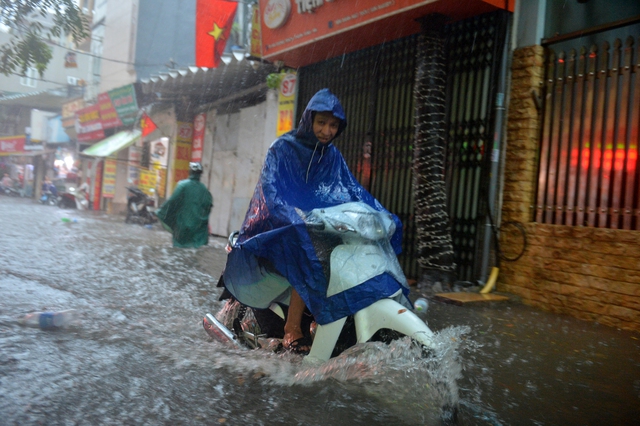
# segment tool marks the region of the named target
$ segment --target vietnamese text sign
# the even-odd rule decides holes
[[[186,122],[178,122],[178,128],[177,139],[175,147],[173,166],[173,189],[178,182],[189,177],[189,163],[191,160],[191,152],[193,133],[193,124]]]
[[[116,174],[117,164],[116,160],[112,159],[106,159],[104,165],[103,177],[102,188],[102,196],[105,198],[113,198],[115,194]]]
[[[116,110],[112,103],[111,99],[107,93],[100,93],[98,96],[98,101],[100,116],[102,123],[103,129],[113,128],[122,126],[122,122],[118,115]]]
[[[139,174],[139,181],[138,188],[148,195],[153,197],[155,195],[157,180],[157,174],[155,170],[140,169]]]
[[[279,136],[293,129],[294,112],[296,92],[296,84],[297,78],[295,73],[287,73],[282,78],[279,90],[278,105],[278,112],[276,136]]]
[[[133,85],[127,85],[119,88],[108,91],[108,95],[119,117],[125,126],[133,123],[138,112],[138,108],[135,91]]]
[[[137,187],[139,185],[140,173],[140,167],[129,164],[128,169],[128,182],[129,184]]]
[[[104,131],[102,126],[102,122],[100,118],[99,105],[96,104],[76,111],[76,126],[77,140],[83,142],[96,141],[105,137]]]
[[[17,136],[0,137],[0,155],[6,155],[11,153],[15,153],[24,152],[26,136],[24,135]]]
[[[250,5],[252,9],[251,11],[252,15],[251,30],[250,53],[251,57],[261,58],[262,56],[261,34],[260,19],[260,12],[257,4]]]
[[[273,7],[282,0],[260,0],[260,8],[262,15],[262,40],[263,54],[265,58],[290,50],[313,41],[331,36],[346,30],[383,17],[408,7],[412,7],[416,5],[432,3],[434,0],[421,1],[417,0],[372,0],[320,2],[298,0],[287,14]]]
[[[62,117],[63,127],[67,128],[75,126],[76,115],[75,117],[75,112],[85,107],[85,103],[84,99],[75,99],[75,100],[62,104]]]
[[[166,180],[167,172],[166,168],[162,168],[162,169],[157,170],[157,183],[158,181],[157,187],[157,191],[158,197],[163,198],[165,198],[166,194]]]
[[[205,132],[206,116],[203,112],[195,116],[193,129],[192,156],[191,161],[196,162],[202,162],[202,156],[204,140]]]
[[[187,144],[179,142],[176,145],[174,161],[174,177],[173,188],[180,181],[189,178],[189,164],[191,157],[191,144]]]

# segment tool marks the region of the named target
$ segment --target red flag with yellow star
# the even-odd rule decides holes
[[[236,1],[214,0],[197,0],[196,9],[196,66],[200,67],[215,68],[219,65],[221,56],[223,54],[227,40],[230,34],[238,3]]]
[[[143,113],[140,120],[140,125],[142,136],[143,138],[157,129],[157,126],[146,113],[147,112],[143,112]]]

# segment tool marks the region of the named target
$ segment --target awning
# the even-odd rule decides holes
[[[160,101],[168,101],[181,100],[188,98],[200,105],[216,103],[216,108],[231,110],[235,110],[256,104],[266,97],[268,89],[266,82],[268,74],[277,72],[277,68],[271,64],[257,62],[247,59],[239,61],[234,57],[230,57],[228,64],[222,62],[218,68],[206,68],[191,66],[154,75],[147,78],[141,78],[141,89],[143,94],[148,95],[155,94]]]
[[[0,152],[0,157],[26,157],[42,155],[46,155],[55,152],[55,150],[40,150],[36,151],[31,151],[9,152]]]
[[[64,103],[70,101],[72,95],[77,97],[79,93],[76,88],[80,89],[80,86],[71,86],[75,89],[70,94],[65,85],[65,88],[49,89],[33,92],[11,94],[0,97],[0,105],[25,106],[23,107],[34,108],[44,110],[52,110],[59,111]]]
[[[81,154],[86,156],[99,157],[107,157],[133,144],[141,137],[141,130],[133,130],[131,131],[122,131],[110,136],[82,151]]]

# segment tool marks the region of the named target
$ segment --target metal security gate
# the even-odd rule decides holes
[[[502,51],[506,37],[507,12],[497,12],[458,22],[448,27],[448,57],[447,108],[448,128],[446,176],[449,210],[458,280],[473,281],[480,279],[482,241],[484,236],[488,202],[490,162],[495,120],[494,105]]]
[[[308,101],[317,90],[326,87],[336,94],[342,103],[348,120],[348,127],[336,143],[357,179],[388,209],[398,215],[404,226],[403,252],[399,259],[406,275],[411,278],[418,277],[420,271],[415,260],[416,248],[412,182],[413,178],[414,100],[413,94],[417,40],[418,34],[315,64],[299,69],[298,120]],[[486,165],[485,159],[487,142],[483,140],[483,157],[471,164],[464,156],[465,150],[473,150],[480,142],[464,143],[455,130],[449,132],[450,153],[447,158],[447,176],[450,211],[454,227],[454,247],[457,257],[464,260],[464,275],[461,279],[469,279],[466,265],[474,262],[476,253],[469,250],[468,240],[477,241],[480,227],[474,225],[473,230],[467,225],[461,225],[457,235],[455,224],[472,221],[472,211],[478,221],[480,186],[468,178],[468,169],[476,163]],[[454,113],[452,129],[461,128],[462,135],[468,133],[466,121],[473,117],[473,121],[490,120],[473,109],[489,99],[490,91],[482,85],[466,83],[470,79],[465,77],[463,83],[452,77],[447,90],[450,94],[456,89],[457,97],[450,96],[449,116]],[[473,21],[477,27],[494,24],[495,18],[479,17],[448,26],[450,40],[466,40],[459,32],[467,31],[471,26],[465,22]],[[474,65],[450,67],[456,75],[467,73],[477,64],[485,64],[486,53],[471,46],[464,53]],[[494,29],[482,29],[482,38],[489,31],[495,38],[499,30]],[[483,124],[482,135],[492,135],[492,129]],[[474,102],[457,102],[460,96],[470,97]],[[484,114],[489,116],[490,106],[484,105]],[[460,50],[450,49],[450,54],[458,55]],[[497,47],[498,43],[495,39],[491,42],[483,41]],[[480,91],[481,95],[469,95],[473,90]],[[453,185],[461,186],[462,192],[454,190]],[[481,80],[487,84],[494,80]],[[470,237],[462,237],[465,231]],[[467,109],[475,111],[466,114]]]
[[[543,43],[549,47],[547,55],[544,115],[541,143],[535,221],[541,223],[572,226],[583,226],[631,230],[640,230],[640,184],[638,161],[640,102],[640,38],[629,36],[624,41],[618,38],[598,44],[583,45],[582,37],[575,36],[561,41],[576,39],[575,44],[565,51],[555,49],[554,43]],[[584,31],[593,34],[603,31],[606,26]],[[637,16],[631,23],[637,25],[640,20]],[[603,39],[611,36],[610,32],[602,34]]]

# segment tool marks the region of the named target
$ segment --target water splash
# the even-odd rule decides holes
[[[374,342],[356,345],[326,362],[314,365],[304,361],[301,357],[288,353],[274,353],[263,350],[243,351],[226,350],[224,355],[219,353],[213,362],[215,368],[223,368],[239,374],[257,377],[279,386],[312,386],[321,382],[332,382],[348,388],[352,386],[365,391],[368,396],[377,400],[387,410],[398,416],[408,423],[433,424],[438,422],[442,415],[442,407],[456,407],[459,401],[457,381],[462,377],[462,368],[458,354],[469,343],[464,336],[470,331],[469,327],[448,327],[434,335],[435,350],[428,355],[408,338],[399,339],[389,344]]]

